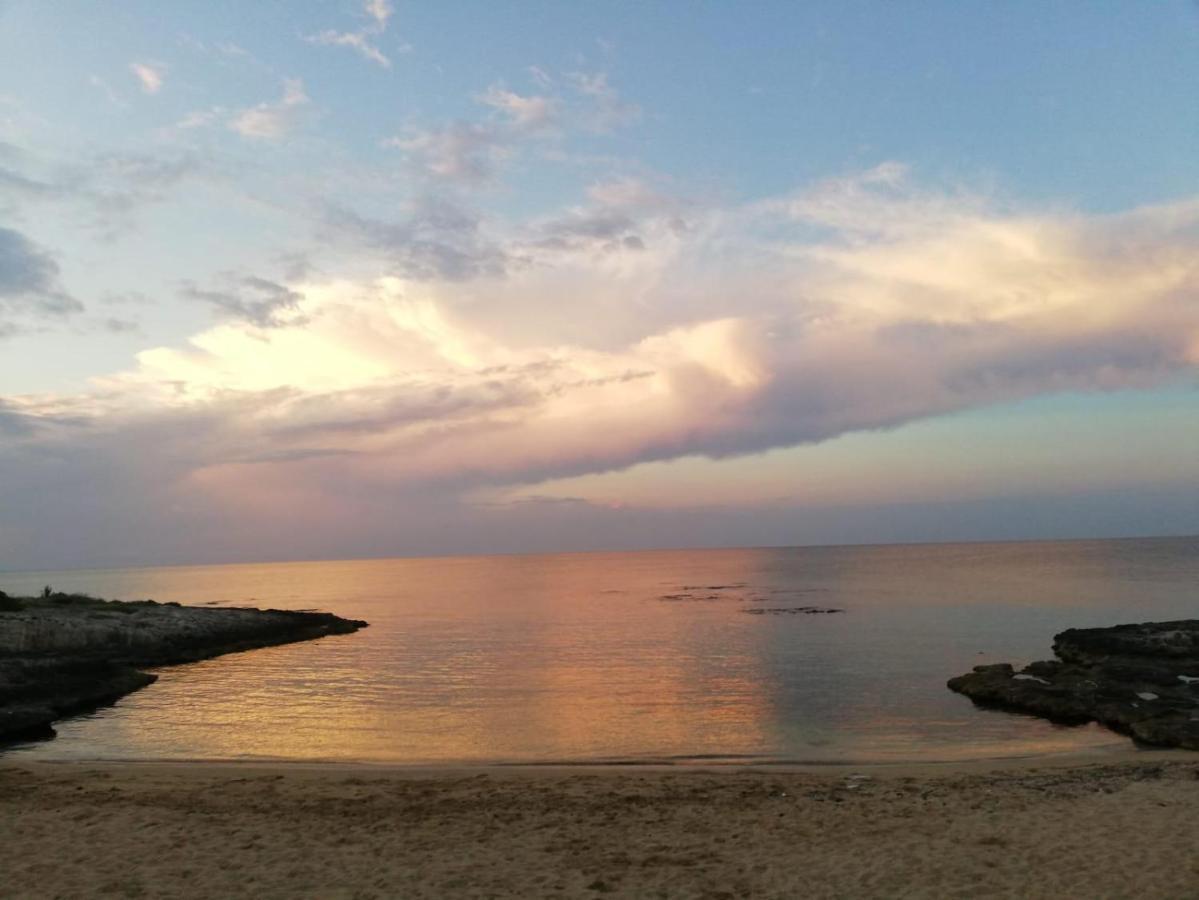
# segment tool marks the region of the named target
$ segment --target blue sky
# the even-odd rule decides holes
[[[894,540],[904,521],[920,540],[1199,531],[1196,367],[1199,356],[1199,9],[1192,3],[658,3],[654,4],[325,2],[53,4],[0,0],[0,567],[634,546]],[[1020,497],[1043,508],[1022,518]]]
[[[732,4],[432,4],[403,6],[375,41],[393,62],[386,70],[351,51],[313,46],[302,39],[329,29],[352,30],[368,21],[354,3],[175,3],[78,4],[69,13],[56,4],[7,3],[2,40],[6,93],[46,115],[54,138],[113,147],[143,146],[146,132],[205,104],[248,105],[271,97],[281,77],[301,77],[322,113],[316,133],[359,160],[386,161],[377,143],[406,123],[436,122],[477,113],[472,97],[495,82],[531,91],[530,65],[549,72],[604,71],[646,110],[637,132],[591,143],[682,179],[710,180],[742,196],[771,194],[813,179],[892,159],[953,177],[993,176],[1016,192],[1070,201],[1088,209],[1111,209],[1178,195],[1195,181],[1193,87],[1199,66],[1194,52],[1199,15],[1191,3],[993,4],[930,3],[756,4],[751,12]],[[154,101],[114,111],[90,80],[100,79],[127,96],[130,59],[167,64],[167,88]],[[546,202],[554,199],[532,179],[528,186]]]

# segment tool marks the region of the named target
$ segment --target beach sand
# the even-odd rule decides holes
[[[30,763],[0,760],[0,897],[41,897],[600,897],[726,898],[745,897],[1100,897],[1199,898],[1199,753],[1131,753],[1097,760],[1057,759],[982,765],[793,769],[623,767],[435,769],[332,765],[191,763]]]

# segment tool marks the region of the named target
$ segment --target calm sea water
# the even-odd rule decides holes
[[[158,683],[99,712],[60,723],[58,739],[12,750],[30,758],[270,758],[412,762],[666,760],[886,761],[973,758],[1127,746],[1126,740],[1096,726],[1064,728],[1023,716],[980,710],[945,688],[946,679],[980,663],[1048,658],[1053,634],[1065,628],[1195,616],[1199,605],[1199,539],[687,551],[387,560],[0,574],[0,590],[30,592],[45,584],[116,598],[325,610],[370,621],[371,627],[354,635],[255,651],[161,670]],[[800,606],[843,609],[842,613],[814,615],[761,612]]]

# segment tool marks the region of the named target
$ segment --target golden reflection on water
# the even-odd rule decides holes
[[[886,548],[708,551],[317,563],[32,574],[0,578],[6,591],[44,583],[130,599],[325,609],[372,622],[356,634],[255,651],[160,671],[161,681],[108,710],[62,723],[59,739],[22,751],[40,757],[193,758],[263,757],[421,762],[701,758],[712,756],[821,761],[947,759],[1054,752],[1125,743],[1100,728],[1067,729],[1024,717],[981,711],[944,688],[945,679],[980,662],[1045,657],[1053,632],[1072,626],[1180,616],[1195,599],[1197,541]],[[832,615],[746,615],[747,607],[830,606],[846,610]],[[662,601],[698,585],[691,600]]]

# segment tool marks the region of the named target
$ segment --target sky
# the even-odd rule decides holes
[[[673,547],[1133,536],[1199,533],[1199,4],[1188,2],[491,3],[382,0],[0,3],[0,569]]]

